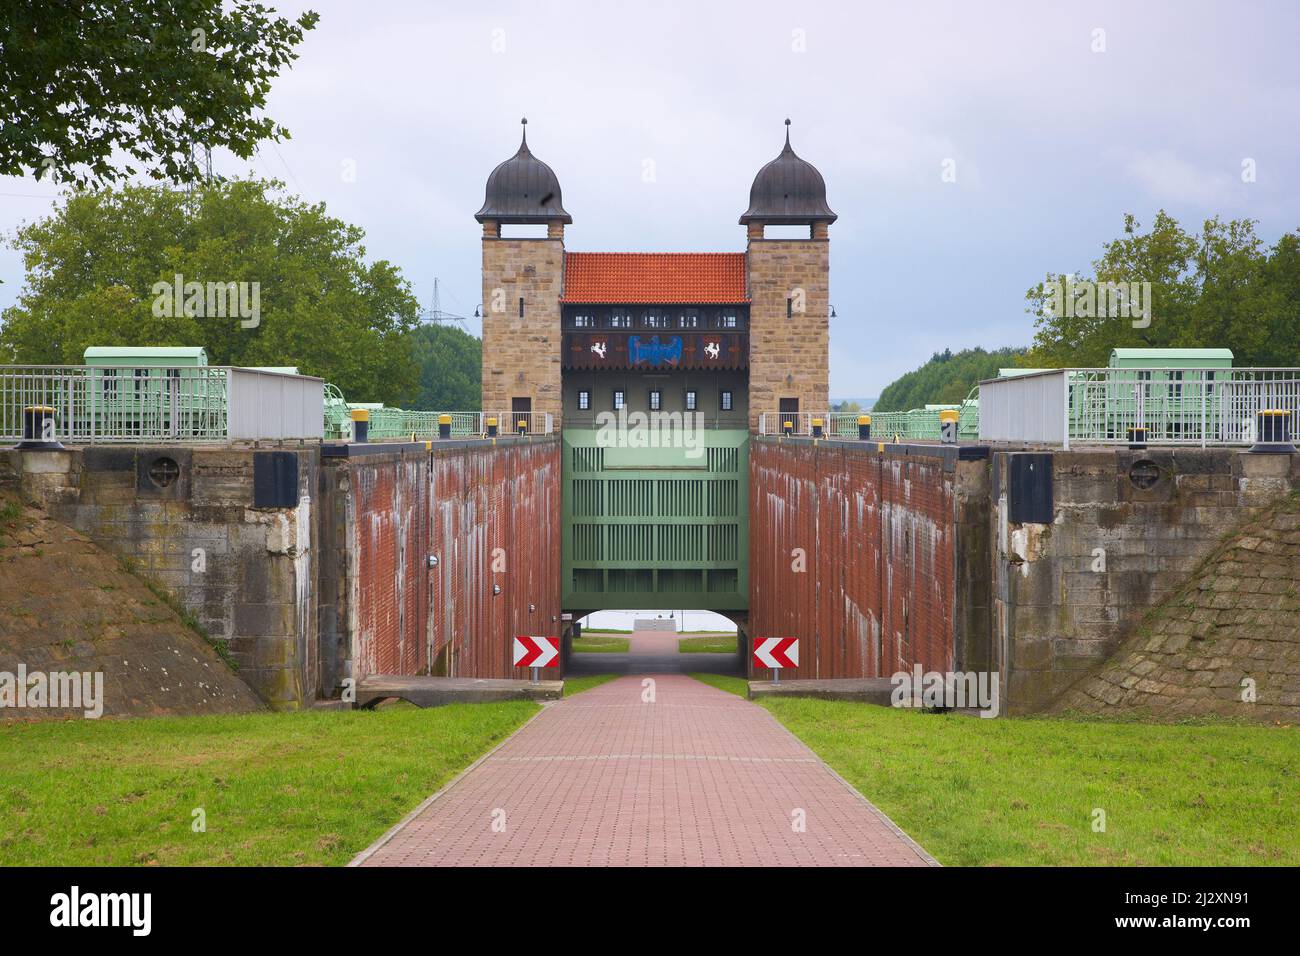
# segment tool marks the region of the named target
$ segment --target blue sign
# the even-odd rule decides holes
[[[644,363],[654,366],[666,365],[675,366],[682,362],[683,344],[681,336],[674,336],[666,343],[661,343],[658,335],[643,343],[638,336],[631,336],[628,341],[629,362],[634,365]]]

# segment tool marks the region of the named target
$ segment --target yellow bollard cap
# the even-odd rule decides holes
[[[940,410],[939,416],[941,422],[957,422],[959,419],[959,413],[957,410],[949,409]]]
[[[351,420],[355,422],[368,422],[370,418],[370,409],[351,409],[350,414]]]
[[[452,420],[450,414],[441,414],[439,417],[439,425],[450,425]]]
[[[858,425],[871,425],[871,415],[860,415],[858,418]]]

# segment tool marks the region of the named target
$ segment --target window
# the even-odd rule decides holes
[[[679,318],[679,327],[685,329],[691,329],[698,328],[699,322],[699,318],[697,314],[692,313],[682,314]]]
[[[103,390],[106,396],[114,395],[117,390],[117,369],[113,368],[106,368],[102,370],[103,379],[102,377]]]
[[[659,313],[649,312],[645,316],[644,324],[648,328],[656,329],[668,327],[668,316]]]
[[[632,324],[632,318],[630,313],[624,312],[616,311],[611,314],[609,322],[611,328],[631,328]]]
[[[590,410],[590,391],[584,389],[578,391],[578,406],[579,410]]]
[[[622,390],[615,390],[613,394],[613,406],[615,410],[620,410],[626,407],[625,398],[625,392]]]
[[[687,411],[693,411],[697,410],[697,394],[696,390],[687,390],[685,394],[685,407]]]
[[[145,369],[138,368],[134,370],[134,389],[137,395],[143,390],[144,383],[150,373]]]
[[[657,389],[653,389],[649,391],[649,408],[653,411],[657,411],[661,409],[661,391]]]
[[[577,328],[595,328],[595,317],[591,315],[575,315],[573,318],[573,325]]]
[[[737,328],[737,315],[733,312],[722,312],[718,319],[718,328]]]
[[[733,408],[733,393],[729,390],[724,390],[720,392],[720,409],[723,411],[731,411]]]

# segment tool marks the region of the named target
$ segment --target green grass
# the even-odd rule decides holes
[[[697,637],[680,638],[678,648],[680,653],[737,653],[737,637],[734,633],[730,635],[713,635]]]
[[[629,638],[599,636],[589,636],[591,632],[584,632],[582,637],[572,641],[572,650],[576,653],[624,653],[628,651],[630,642]]]
[[[846,702],[782,698],[761,703],[942,863],[957,865],[1300,865],[1300,730],[1223,724],[1172,725],[1043,719],[990,719],[921,713]],[[1106,832],[1093,832],[1094,809],[1105,810]]]
[[[386,708],[374,711],[69,721],[0,725],[0,865],[282,865],[346,863],[429,795],[537,712],[537,704],[519,701],[431,708]],[[206,812],[206,832],[192,832],[193,809]]]
[[[576,677],[565,678],[564,685],[564,697],[569,697],[600,685],[615,679],[619,675],[611,674],[600,674],[598,675],[587,675]]]
[[[633,632],[629,629],[590,628],[583,628],[583,635],[592,634],[630,634]]]
[[[748,683],[746,679],[740,677],[707,673],[690,673],[692,678],[721,690],[743,697],[748,697]]]

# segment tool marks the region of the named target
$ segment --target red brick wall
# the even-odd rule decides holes
[[[527,677],[509,664],[514,634],[560,636],[559,532],[560,508],[560,444],[552,438],[527,442],[505,439],[496,444],[461,443],[424,450],[349,458],[349,517],[355,558],[350,561],[352,675],[359,679],[371,674],[413,675],[430,672],[467,677]],[[439,558],[436,568],[426,566],[429,554]]]
[[[778,636],[800,638],[800,668],[782,675],[793,678],[885,677],[919,663],[928,671],[953,669],[956,535],[954,476],[940,457],[879,454],[874,446],[753,439],[750,451],[750,636]],[[806,571],[794,570],[796,547],[806,553]],[[768,678],[766,669],[757,669],[754,677]]]

